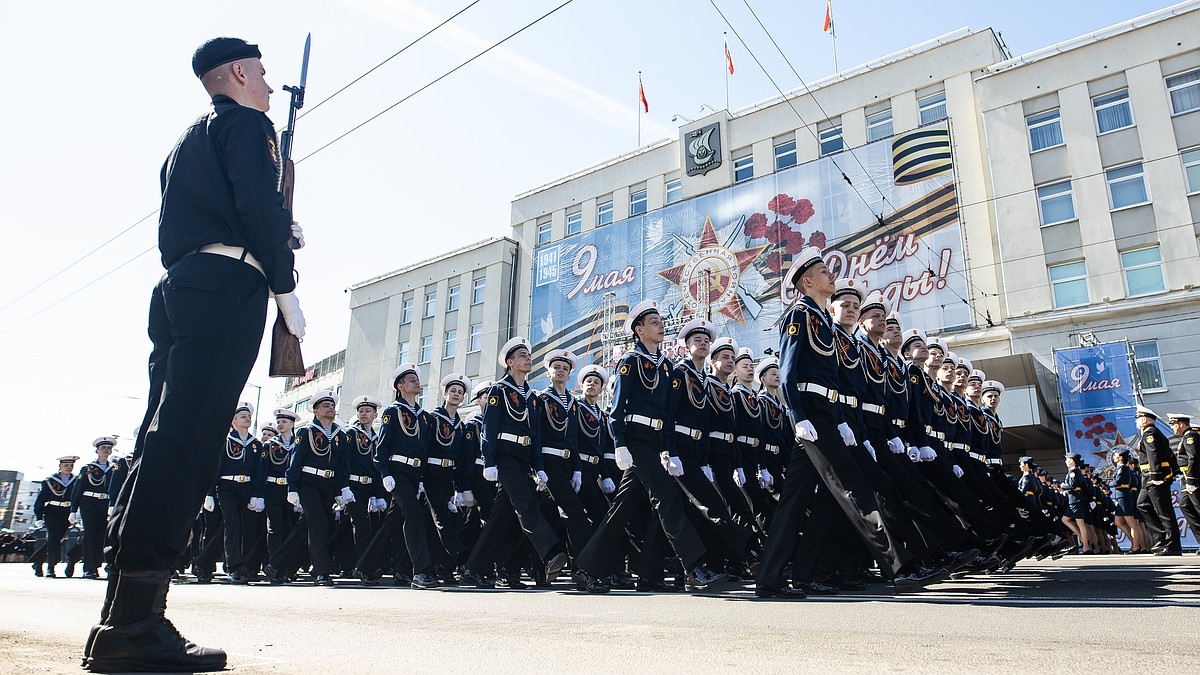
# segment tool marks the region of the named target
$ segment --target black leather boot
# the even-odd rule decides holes
[[[103,603],[99,623],[95,625],[90,629],[89,634],[84,646],[82,666],[87,667],[94,641],[97,634],[109,617],[118,582],[120,575],[119,570],[114,569],[109,575],[107,579],[107,586],[105,598]]]
[[[224,669],[227,659],[224,651],[199,646],[185,639],[165,616],[166,596],[170,586],[171,571],[138,571],[122,570],[113,590],[113,597],[106,619],[97,626],[84,667],[94,672],[142,672],[149,671],[172,672],[204,672]]]

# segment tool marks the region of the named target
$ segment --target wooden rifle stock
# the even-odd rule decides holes
[[[277,315],[271,331],[271,351],[269,367],[269,376],[273,378],[282,377],[299,377],[305,373],[305,369],[299,339],[288,330],[282,313],[277,309]],[[292,198],[294,186],[294,163],[290,158],[285,161],[282,174],[280,191],[283,197],[283,206],[290,214],[292,211]]]

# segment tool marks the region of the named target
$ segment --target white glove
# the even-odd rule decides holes
[[[773,486],[773,477],[767,469],[764,468],[759,470],[758,477],[760,487],[765,490]]]
[[[952,470],[957,478],[962,478],[964,473],[962,469],[957,465],[953,465]]]
[[[377,512],[382,512],[386,511],[388,503],[386,499],[382,498],[373,498],[375,502]]]
[[[71,525],[74,525],[80,522],[80,517],[78,511],[69,513],[68,520]]]
[[[849,447],[856,444],[856,440],[853,432],[850,428],[847,423],[844,422],[839,424],[837,428],[845,445]]]
[[[297,503],[293,505],[293,511],[296,513],[303,513],[303,509],[300,504]]]
[[[611,478],[604,478],[601,484],[601,489],[603,493],[608,494],[612,494],[616,489],[615,485]]]
[[[389,475],[382,478],[382,484],[386,491],[390,493],[394,490],[395,486],[395,478]]]
[[[111,517],[115,509],[115,507],[113,506],[109,506],[107,510],[107,517]]]
[[[744,469],[738,466],[733,472],[733,479],[735,483],[738,487],[744,486],[746,481],[745,476]]]
[[[873,447],[869,440],[864,440],[862,444],[864,448],[868,451],[874,461],[878,462],[876,452]]]
[[[548,488],[548,476],[544,471],[540,470],[535,473],[534,480],[538,491],[546,491]]]
[[[423,494],[424,494],[425,490],[424,486],[423,481],[418,483],[417,495],[418,497]]]
[[[300,505],[300,495],[296,492],[288,492],[286,497],[288,502],[294,506],[299,507]]]
[[[265,510],[265,498],[252,497],[249,502],[248,509],[254,512],[259,513]]]
[[[205,511],[212,512],[215,508],[215,499],[211,496],[205,496],[202,507]]]
[[[462,497],[462,506],[467,507],[473,507],[477,505],[477,502],[473,493],[470,489],[461,493]]]
[[[35,530],[36,529],[40,529],[45,526],[44,525],[44,520],[42,519],[38,519],[33,522]]]
[[[456,508],[454,509],[457,513],[457,507],[463,507],[464,497],[462,492],[456,492],[453,497],[452,503]]]
[[[341,489],[341,496],[343,505],[355,502],[356,498],[348,486]]]
[[[458,513],[459,511],[458,504],[456,503],[457,495],[455,499],[451,499],[448,503],[448,510],[452,513]]]
[[[890,451],[894,454],[901,454],[905,452],[905,447],[903,441],[898,437],[894,437],[888,441]]]
[[[660,460],[669,475],[674,477],[681,476],[684,472],[681,461],[678,457],[671,456],[666,452],[662,452],[660,455]]]
[[[711,483],[715,483],[715,478],[711,466],[707,465],[701,466],[701,470],[704,475]]]
[[[498,481],[498,469],[493,466],[491,467],[485,467],[483,472],[483,476],[486,480],[490,482],[494,482]]]
[[[1185,485],[1183,488],[1185,492],[1190,493],[1188,494],[1193,493],[1197,491],[1198,487],[1193,485]]]
[[[633,465],[633,458],[627,447],[623,446],[615,447],[615,460],[617,467],[623,471],[630,469]]]
[[[916,462],[921,461],[921,452],[917,447],[913,446],[907,446],[907,454],[911,461]]]
[[[298,242],[295,247],[295,251],[304,248],[305,242],[302,229],[297,221],[292,221],[290,227],[291,233],[291,237]]]
[[[275,299],[279,312],[283,315],[288,331],[299,338],[304,337],[305,331],[305,319],[303,313],[300,308],[299,302],[294,292],[282,294],[276,294]]]
[[[922,461],[934,461],[937,457],[936,451],[929,446],[922,446],[919,451]]]
[[[582,485],[582,475],[580,471],[576,471],[572,473],[571,484],[573,490],[578,493],[581,489]]]
[[[796,423],[795,430],[797,438],[811,442],[816,442],[818,438],[817,432],[811,422],[807,420]]]
[[[378,511],[376,499],[372,497],[368,499],[367,508],[367,513],[374,513]]]
[[[1159,486],[1164,484],[1164,481],[1160,480],[1153,480],[1149,481],[1151,485]]]

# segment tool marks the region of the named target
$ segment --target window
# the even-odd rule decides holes
[[[1148,196],[1141,162],[1120,167],[1105,170],[1110,198],[1111,208],[1116,209],[1147,202]]]
[[[1037,187],[1037,195],[1041,217],[1041,226],[1049,225],[1072,220],[1076,218],[1073,204],[1071,182],[1065,181]]]
[[[1173,114],[1177,115],[1200,109],[1200,69],[1166,78],[1166,85],[1171,104]]]
[[[475,324],[471,324],[469,330],[469,340],[468,353],[473,353],[481,351],[482,347],[483,329],[483,323],[477,323]]]
[[[613,223],[613,203],[610,197],[609,200],[598,204],[597,211],[597,226],[601,226]]]
[[[665,204],[671,204],[680,201],[682,198],[682,179],[677,179],[666,183]]]
[[[398,363],[402,363],[409,362],[410,358],[410,346],[408,342],[400,344]]]
[[[417,398],[417,408],[424,408],[426,404],[427,399],[430,387],[422,387],[421,391]]]
[[[1140,384],[1143,390],[1166,389],[1159,349],[1156,338],[1149,340],[1130,343],[1133,349],[1135,365]]]
[[[428,318],[434,315],[436,307],[436,291],[432,292],[428,292],[425,296],[424,311],[423,317]]]
[[[480,277],[473,280],[472,297],[472,305],[482,304],[485,300],[486,282],[486,277]]]
[[[1102,134],[1108,132],[1132,126],[1134,123],[1129,100],[1128,90],[1122,90],[1093,98],[1092,101],[1095,112],[1098,133]]]
[[[403,300],[402,307],[402,314],[401,325],[411,323],[412,319],[413,305],[413,298],[408,298]]]
[[[630,193],[630,207],[629,212],[630,216],[644,214],[647,210],[647,190],[644,188]]]
[[[823,156],[842,151],[844,148],[841,126],[828,129],[819,133],[820,155]]]
[[[918,100],[919,113],[920,117],[920,124],[923,125],[942,120],[947,118],[946,99],[945,91],[924,97]]]
[[[793,140],[774,146],[774,160],[775,170],[778,171],[797,165],[797,149],[796,142]]]
[[[1071,307],[1089,304],[1089,299],[1086,275],[1086,265],[1084,261],[1049,266],[1049,272],[1053,293],[1055,308]]]
[[[457,330],[449,330],[445,332],[443,358],[453,358],[456,354]]]
[[[551,240],[552,234],[551,230],[552,224],[548,217],[537,222],[537,245],[548,244]]]
[[[1060,112],[1057,108],[1052,110],[1030,116],[1026,118],[1030,142],[1030,148],[1032,152],[1063,145],[1063,140],[1060,116]]]
[[[734,181],[739,182],[747,180],[754,176],[753,159],[753,155],[748,155],[734,160]]]
[[[419,363],[427,363],[431,360],[432,354],[432,336],[423,336],[421,339],[420,348]]]
[[[460,287],[460,285],[449,286],[447,302],[447,312],[453,311],[459,308]]]
[[[1188,193],[1196,193],[1200,192],[1200,148],[1195,148],[1181,152],[1181,156],[1183,163],[1186,184]]]
[[[892,111],[889,109],[872,115],[867,116],[867,141],[873,141],[893,135]]]
[[[1158,246],[1123,252],[1120,255],[1129,296],[1137,296],[1166,291],[1161,263],[1161,254]]]
[[[572,235],[581,232],[582,226],[582,213],[579,211],[575,211],[567,214],[566,219],[566,235]]]

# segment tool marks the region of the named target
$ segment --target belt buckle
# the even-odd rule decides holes
[[[571,456],[571,452],[568,448],[563,451],[563,459],[569,459]]]
[[[600,456],[591,456],[590,460],[589,460],[591,464],[598,464],[600,460]]]
[[[651,419],[651,428],[656,431],[661,431],[664,422],[660,419]]]
[[[239,475],[235,476],[235,483],[244,483],[249,481],[249,477],[244,475]]]
[[[832,403],[837,403],[838,401],[839,395],[837,391],[830,388],[827,392],[827,396],[828,400]]]
[[[690,434],[692,439],[697,441],[701,439],[701,432],[698,430],[693,429]]]
[[[528,436],[519,436],[519,442],[521,446],[529,446],[531,442],[531,438]]]
[[[420,466],[422,461],[418,458],[411,458],[411,466],[415,468],[421,467]]]
[[[334,472],[333,471],[333,470],[326,469],[321,471],[321,476],[324,478],[328,478],[326,479],[333,477]]]

